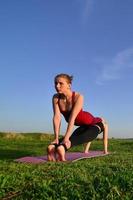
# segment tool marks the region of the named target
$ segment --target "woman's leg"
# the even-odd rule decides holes
[[[64,138],[63,137],[59,139],[59,144],[56,150],[57,155],[58,157],[58,161],[66,161],[65,154],[68,148],[67,147],[63,142],[62,144],[62,142]]]
[[[84,146],[84,153],[88,153],[90,148],[91,142],[87,142],[89,143],[85,143]]]
[[[50,144],[47,148],[47,157],[48,161],[56,161],[56,145],[54,144]]]
[[[92,141],[98,136],[99,132],[99,128],[96,126],[81,126],[77,128],[73,133],[70,138],[71,143],[71,147],[74,146],[82,144],[87,143]],[[89,143],[88,147],[91,144]]]
[[[93,140],[98,136],[99,132],[99,128],[95,126],[81,126],[79,127],[74,131],[69,139],[71,143],[71,147],[74,146],[82,144],[89,142],[90,142]],[[66,145],[61,143],[63,139],[63,137],[60,141],[60,145],[57,147],[56,151],[58,155],[60,161],[66,161],[65,156],[65,151],[69,149]],[[89,144],[89,145],[88,145],[86,150],[89,149],[89,148],[90,143]]]
[[[58,161],[66,161],[65,154],[65,150],[66,150],[64,146],[65,145],[60,144],[57,148],[56,152],[57,152],[58,157]]]
[[[103,119],[102,118],[102,122],[104,126],[103,137],[104,153],[107,154],[108,154],[108,126],[107,122]]]

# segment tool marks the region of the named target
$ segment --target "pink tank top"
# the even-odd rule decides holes
[[[102,119],[98,117],[94,117],[91,113],[84,111],[81,109],[77,116],[75,120],[75,125],[79,126],[86,125],[92,125],[96,124],[103,121],[102,120]],[[62,114],[67,122],[69,121],[69,118],[72,110],[68,111],[61,111]],[[72,96],[72,106],[74,106],[75,91],[74,93],[73,91]]]

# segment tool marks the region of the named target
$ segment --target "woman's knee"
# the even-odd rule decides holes
[[[61,145],[60,144],[57,148],[57,152],[60,154],[64,152],[64,147]]]
[[[49,153],[53,153],[55,150],[55,145],[50,144],[47,148],[47,152]]]

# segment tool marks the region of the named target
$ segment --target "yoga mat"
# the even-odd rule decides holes
[[[104,154],[103,151],[89,151],[89,153],[77,152],[67,152],[66,155],[66,160],[69,161],[74,162],[82,159],[91,158],[105,156],[109,154]],[[17,162],[27,163],[31,163],[36,164],[43,163],[47,162],[47,157],[46,155],[44,156],[32,156],[22,157],[15,160]]]

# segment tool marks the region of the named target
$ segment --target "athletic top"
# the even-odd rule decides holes
[[[98,117],[94,117],[91,113],[84,111],[81,109],[76,118],[75,121],[74,125],[78,126],[85,125],[94,125],[100,122],[102,122],[102,119]],[[72,110],[68,111],[61,111],[62,114],[67,122],[68,122],[70,115]],[[74,102],[75,92],[73,92],[72,95],[72,107],[74,106]]]

